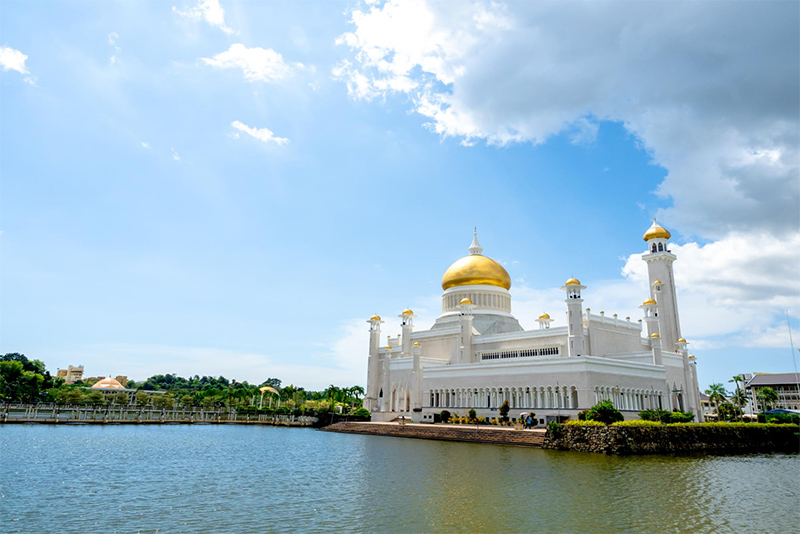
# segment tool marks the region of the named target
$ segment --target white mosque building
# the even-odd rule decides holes
[[[650,295],[642,302],[643,319],[631,320],[591,313],[581,296],[585,287],[574,277],[564,282],[566,326],[550,328],[551,318],[546,312],[537,319],[538,329],[524,330],[511,311],[511,277],[501,265],[483,254],[476,233],[467,256],[450,265],[442,279],[442,313],[428,331],[413,331],[414,313],[408,308],[399,315],[402,333],[381,347],[381,316],[369,318],[370,332],[367,385],[364,406],[371,411],[373,420],[388,421],[404,415],[415,421],[432,421],[433,415],[445,409],[464,415],[473,407],[480,417],[498,417],[498,408],[507,400],[511,407],[510,418],[532,410],[542,422],[564,415],[574,419],[578,412],[608,398],[629,419],[636,419],[638,411],[649,408],[680,409],[693,412],[702,421],[694,357],[688,354],[686,341],[681,335],[673,267],[676,257],[668,248],[669,232],[655,221],[643,236],[648,248],[642,259],[648,264]]]

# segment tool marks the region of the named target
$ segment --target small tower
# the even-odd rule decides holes
[[[666,350],[675,351],[675,345],[681,336],[674,277],[672,264],[678,258],[668,250],[668,241],[671,236],[670,232],[661,226],[660,226],[654,218],[653,223],[643,236],[648,248],[642,259],[647,263],[651,294],[651,298],[657,301],[659,306],[658,314],[659,332]]]
[[[693,355],[689,355],[688,358],[689,365],[691,372],[693,393],[696,398],[696,404],[693,408],[693,412],[695,413],[698,422],[704,422],[704,417],[701,403],[699,386],[697,377],[696,362],[696,357]]]
[[[373,315],[367,322],[369,323],[370,339],[368,362],[367,388],[365,398],[365,407],[372,412],[378,410],[378,397],[380,385],[380,371],[381,365],[379,351],[380,337],[381,333],[380,326],[383,322],[379,315]]]
[[[468,250],[471,255],[478,255],[482,253],[483,249],[480,244],[477,237],[477,229],[475,226],[473,240]]]
[[[537,322],[538,324],[539,322],[539,328],[540,330],[549,329],[552,320],[548,313],[544,313],[538,317]]]
[[[421,353],[421,347],[419,342],[414,342],[412,348],[413,363],[412,368],[411,391],[411,407],[414,413],[413,418],[421,417],[422,399],[422,372],[420,359]]]
[[[411,357],[411,334],[413,330],[413,319],[415,316],[412,310],[406,309],[398,316],[401,320],[401,326],[402,330],[401,341],[401,357]]]
[[[658,334],[659,332],[658,317],[658,304],[653,298],[647,298],[639,308],[643,310],[644,314],[645,332],[646,336],[651,337],[653,333]]]
[[[460,332],[456,363],[471,363],[473,359],[472,341],[473,333],[473,318],[472,311],[475,307],[470,298],[462,298],[458,307],[460,310]],[[473,246],[477,241],[477,237],[473,240]]]
[[[653,364],[658,365],[663,365],[661,339],[658,333],[654,333],[650,335],[651,348],[653,356]]]
[[[583,329],[582,305],[581,290],[587,288],[574,278],[569,278],[561,288],[566,292],[567,315],[568,329],[568,356],[586,356],[586,344]]]

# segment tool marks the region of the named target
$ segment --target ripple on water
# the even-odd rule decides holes
[[[0,430],[0,531],[7,532],[529,532],[796,532],[800,514],[790,503],[800,502],[797,478],[800,457],[793,455],[613,457],[486,445],[325,433],[306,429],[239,426],[75,426],[14,425]],[[787,503],[777,514],[775,503]]]

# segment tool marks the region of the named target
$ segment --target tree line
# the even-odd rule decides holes
[[[183,377],[172,374],[155,375],[139,382],[130,379],[124,386],[133,392],[119,391],[111,395],[105,395],[97,390],[91,390],[92,381],[78,381],[73,384],[65,384],[63,378],[53,377],[41,360],[29,360],[23,353],[9,353],[0,357],[0,402],[23,402],[27,403],[54,402],[58,404],[111,405],[130,405],[167,409],[182,408],[229,409],[285,413],[315,413],[333,411],[352,413],[362,408],[363,386],[344,387],[332,385],[321,391],[308,390],[291,384],[281,388],[282,381],[277,378],[269,378],[257,384],[227,379],[223,376],[202,376]]]

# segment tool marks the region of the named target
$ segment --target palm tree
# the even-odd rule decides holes
[[[767,387],[763,387],[758,389],[757,398],[765,411],[771,409],[774,404],[779,400],[778,396],[774,389]]]
[[[726,398],[727,392],[724,388],[723,383],[717,383],[715,384],[711,384],[707,390],[704,393],[709,396],[709,401],[716,405],[716,412],[719,417],[719,407],[721,403],[727,400]]]
[[[747,403],[749,399],[748,395],[746,391],[737,387],[737,390],[731,398],[732,403],[742,409]]]
[[[355,398],[356,402],[357,405],[359,400],[359,397],[364,395],[365,391],[363,387],[357,385],[350,388],[351,393],[352,393]]]
[[[742,379],[740,375],[734,375],[733,378],[728,382],[734,382],[735,384],[736,391],[739,391],[740,389],[739,383]]]

